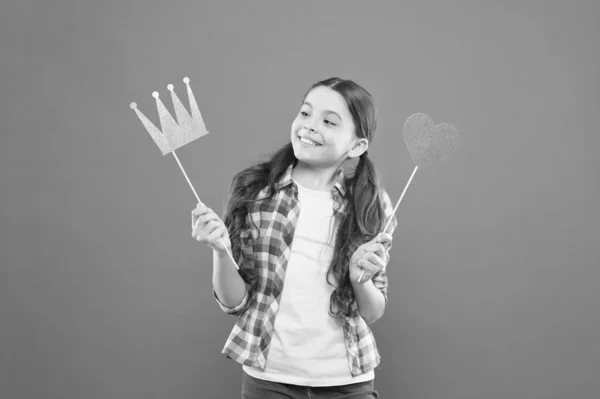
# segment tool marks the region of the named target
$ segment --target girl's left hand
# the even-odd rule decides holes
[[[392,236],[387,233],[381,233],[374,239],[362,245],[355,251],[350,260],[349,271],[351,283],[356,284],[362,284],[368,281],[378,272],[386,267],[389,260],[389,256],[385,248],[391,248],[392,242]],[[358,280],[364,270],[364,274],[359,283]]]

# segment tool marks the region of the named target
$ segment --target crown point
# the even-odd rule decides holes
[[[155,90],[152,94],[152,96],[156,99],[158,99],[159,95],[160,94],[156,91]]]
[[[189,77],[184,77],[183,82],[184,80],[184,83],[188,84],[190,81]]]
[[[130,108],[132,109],[136,109],[137,108],[137,104],[135,102],[131,102],[130,104]]]
[[[172,84],[169,84],[167,87],[169,91],[173,91],[174,87]]]

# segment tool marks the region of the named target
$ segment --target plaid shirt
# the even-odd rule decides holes
[[[269,201],[259,201],[254,204],[248,215],[260,229],[260,238],[252,222],[250,232],[255,241],[253,246],[242,246],[242,251],[250,255],[254,254],[257,264],[261,266],[257,268],[258,287],[254,297],[246,295],[238,306],[230,309],[220,301],[213,288],[213,295],[221,309],[227,314],[235,315],[239,317],[228,338],[222,352],[227,357],[243,365],[255,367],[264,370],[278,310],[287,266],[291,251],[290,247],[294,236],[294,232],[300,211],[297,187],[292,178],[292,163],[276,185],[276,195]],[[374,369],[380,362],[381,357],[377,349],[374,337],[368,325],[359,313],[357,304],[354,300],[351,305],[351,317],[345,317],[343,328],[349,366],[352,376],[357,376]],[[334,213],[337,218],[345,211],[348,201],[344,201],[346,193],[343,170],[340,170],[335,184],[331,191],[334,201]],[[372,282],[383,294],[387,305],[387,292],[388,280],[384,268],[372,277]],[[386,222],[393,209],[388,194],[383,191]],[[391,235],[398,224],[395,215],[387,231]],[[268,186],[259,191],[258,198],[264,198],[268,193]],[[249,234],[247,230],[240,238],[242,243],[246,242]],[[388,255],[391,247],[387,246]]]

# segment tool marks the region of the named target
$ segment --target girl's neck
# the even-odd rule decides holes
[[[338,171],[339,171],[339,167],[322,168],[316,168],[298,161],[292,172],[292,177],[301,185],[311,190],[320,191],[330,191],[335,184]]]

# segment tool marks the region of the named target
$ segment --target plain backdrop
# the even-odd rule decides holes
[[[384,317],[372,326],[383,358],[375,382],[382,398],[425,399],[594,399],[600,390],[600,140],[597,117],[600,106],[600,4],[596,1],[447,2],[287,1],[18,1],[2,3],[0,14],[0,398],[58,398],[239,398],[242,367],[219,354],[236,319],[221,312],[212,296],[212,251],[191,238],[190,213],[197,202],[172,155],[163,157],[129,105],[133,101],[156,124],[160,123],[151,93],[157,89],[168,108],[173,110],[167,85],[172,83],[183,102],[188,103],[182,78],[188,75],[210,134],[176,152],[203,201],[215,210],[224,211],[229,183],[236,172],[262,159],[285,143],[305,90],[314,82],[333,75],[353,79],[372,93],[378,106],[379,128],[369,151],[394,202],[398,199],[414,167],[402,137],[402,125],[413,112],[427,113],[438,123],[452,123],[460,132],[460,146],[452,158],[417,172],[398,210],[398,224],[389,268],[389,301]]]

